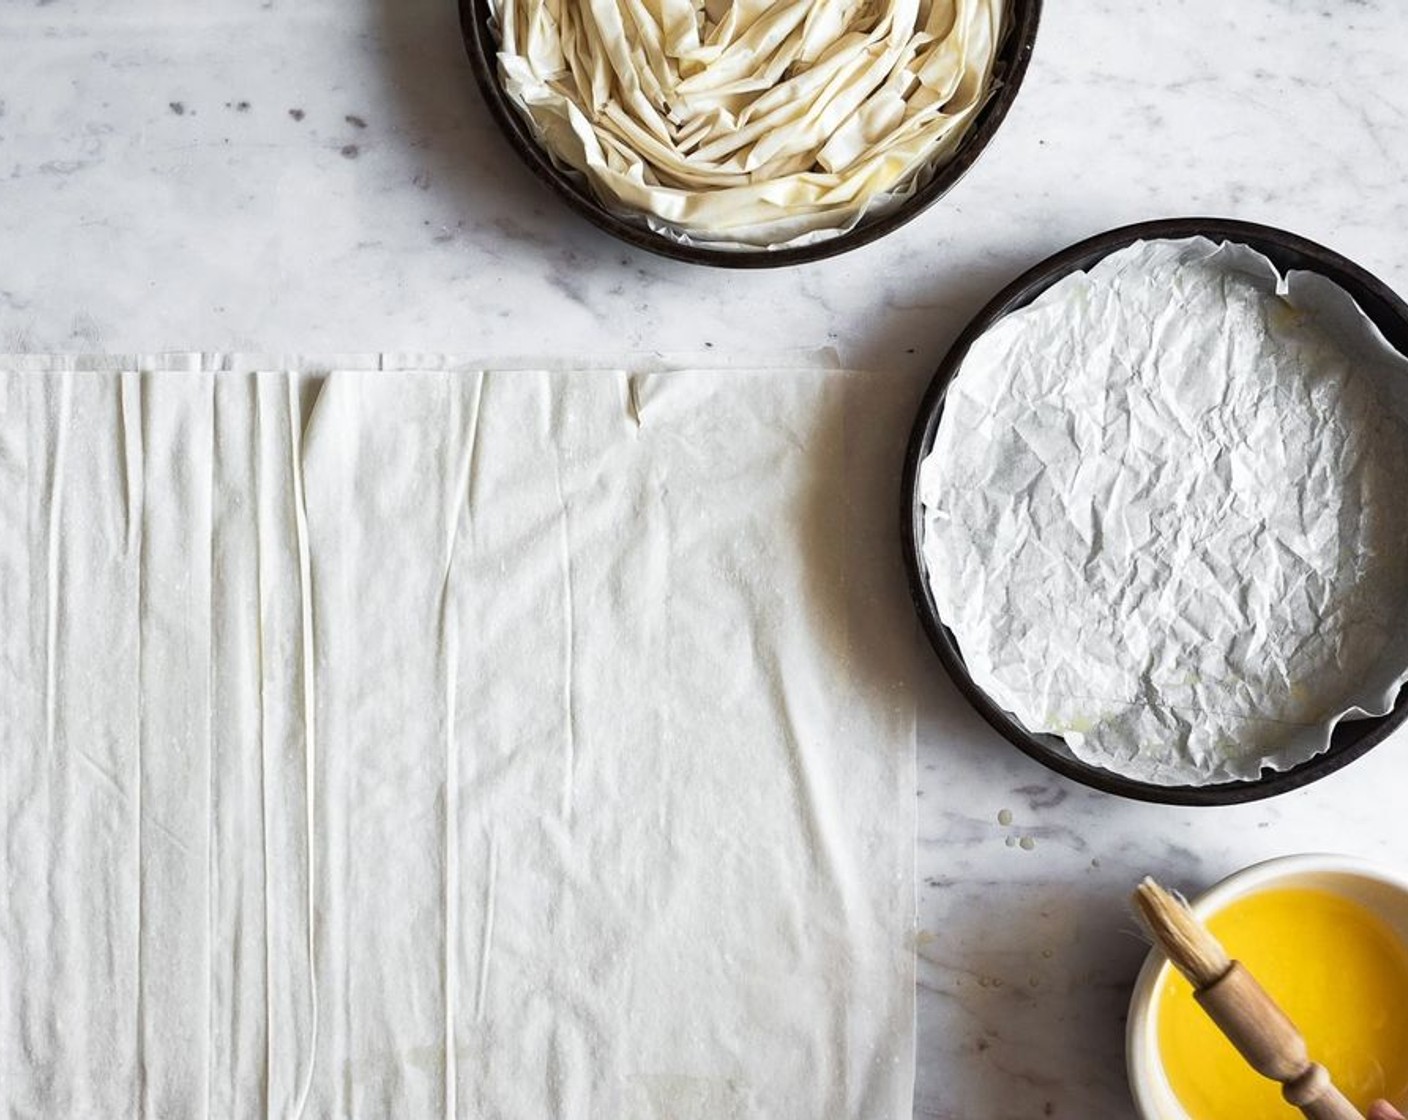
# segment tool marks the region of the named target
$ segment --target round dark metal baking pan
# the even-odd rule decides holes
[[[1024,78],[1036,39],[1042,0],[1010,0],[1006,25],[994,68],[992,94],[950,157],[918,191],[896,209],[859,225],[847,233],[812,245],[772,250],[729,250],[681,244],[613,214],[603,206],[581,175],[558,168],[534,136],[531,127],[506,95],[498,76],[496,57],[498,38],[492,26],[491,0],[459,0],[462,37],[477,82],[493,117],[513,148],[533,173],[577,213],[622,241],[660,255],[690,263],[727,268],[765,268],[795,265],[832,257],[874,241],[908,222],[941,198],[973,165],[1004,119]]]
[[[1263,770],[1259,778],[1201,786],[1161,785],[1140,781],[1076,760],[1056,735],[1029,733],[1013,716],[995,703],[971,678],[955,638],[939,616],[921,550],[924,517],[917,484],[919,467],[933,446],[948,387],[974,341],[1007,314],[1026,305],[1064,276],[1090,267],[1109,254],[1141,240],[1198,237],[1242,243],[1265,255],[1281,270],[1308,270],[1329,277],[1348,291],[1396,349],[1408,354],[1408,305],[1377,278],[1339,254],[1306,239],[1272,227],[1220,218],[1188,218],[1145,222],[1102,233],[1063,250],[1021,275],[988,303],[968,325],[941,362],[921,405],[909,444],[902,491],[902,536],[911,594],[929,640],[958,688],[991,726],[1023,752],[1061,774],[1099,790],[1145,801],[1200,806],[1247,802],[1295,790],[1328,775],[1366,753],[1408,718],[1408,688],[1401,690],[1391,711],[1385,716],[1339,721],[1327,751],[1286,771]]]

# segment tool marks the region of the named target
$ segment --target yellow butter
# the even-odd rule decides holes
[[[1244,962],[1306,1037],[1312,1058],[1326,1065],[1336,1083],[1363,1111],[1373,1099],[1385,1097],[1402,1104],[1408,1093],[1408,950],[1383,921],[1360,904],[1327,891],[1305,888],[1277,888],[1254,893],[1233,903],[1209,920],[1209,928],[1234,958]],[[1293,1120],[1301,1114],[1283,1102],[1277,1085],[1252,1071],[1194,1001],[1190,986],[1179,974],[1167,969],[1154,996],[1158,1051],[1173,1091],[1192,1120]]]

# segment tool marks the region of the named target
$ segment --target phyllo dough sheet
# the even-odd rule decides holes
[[[898,379],[843,373],[210,372],[208,359],[186,372],[11,372],[0,373],[0,831],[6,889],[0,927],[0,1111],[8,1115],[570,1118],[909,1117],[914,1070],[912,625],[893,543],[893,497],[912,390]]]

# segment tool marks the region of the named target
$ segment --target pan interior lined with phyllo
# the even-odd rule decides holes
[[[778,3],[761,0],[493,0],[502,85],[557,163],[583,173],[607,209],[682,242],[745,250],[806,244],[848,231],[861,219],[899,205],[952,153],[990,92],[995,54],[1001,37],[1004,0],[794,0]]]

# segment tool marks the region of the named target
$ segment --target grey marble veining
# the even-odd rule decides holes
[[[841,259],[779,272],[723,273],[666,261],[618,244],[566,211],[515,159],[481,106],[460,44],[452,0],[38,0],[9,0],[0,18],[0,350],[452,351],[496,360],[651,351],[735,353],[835,347],[847,362],[925,378],[967,318],[1004,283],[1055,249],[1112,225],[1166,215],[1215,214],[1282,225],[1342,251],[1400,290],[1408,290],[1408,7],[1385,0],[1215,0],[1049,3],[1028,82],[992,147],[945,201],[894,235]],[[1122,1055],[1123,1009],[1142,951],[1122,897],[1145,871],[1193,891],[1261,857],[1326,847],[1405,865],[1408,737],[1400,734],[1353,766],[1307,790],[1252,806],[1200,811],[1133,804],[1069,784],[1013,751],[968,709],[932,658],[926,658],[919,850],[920,1054],[915,1117],[972,1120],[1128,1117]]]

